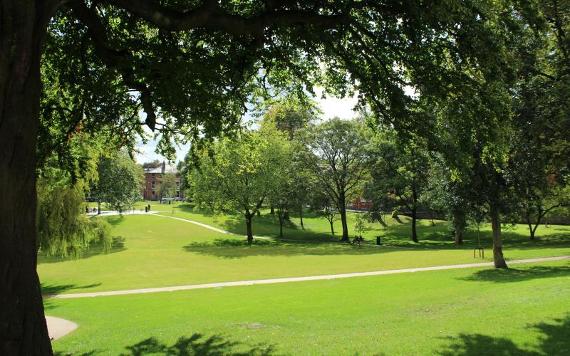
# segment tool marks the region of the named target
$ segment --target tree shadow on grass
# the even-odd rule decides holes
[[[456,337],[451,337],[445,338],[452,343],[436,354],[447,356],[454,356],[458,355],[467,356],[492,355],[511,356],[531,356],[570,355],[570,313],[563,318],[557,319],[550,323],[544,322],[529,326],[529,328],[541,332],[540,341],[535,351],[523,348],[516,344],[510,339],[479,334],[460,334]]]
[[[73,354],[73,356],[92,356],[97,354],[101,352],[97,350],[93,350],[91,351],[90,351],[82,353],[77,353]],[[72,355],[71,353],[59,352],[54,352],[53,356],[70,356]]]
[[[258,356],[275,354],[274,346],[261,344],[253,346],[254,347],[239,342],[226,340],[221,335],[215,335],[207,337],[199,333],[195,333],[188,337],[181,337],[173,344],[169,346],[154,337],[149,338],[132,345],[126,347],[128,352],[120,355],[127,356],[158,355],[187,356],[191,355],[210,356],[235,355],[251,355]]]
[[[101,283],[95,283],[87,285],[61,284],[58,285],[54,284],[49,285],[41,284],[41,288],[43,300],[44,310],[52,310],[56,308],[56,304],[53,303],[53,299],[51,297],[61,294],[71,290],[78,289],[85,289],[97,287],[101,285]]]
[[[64,293],[65,292],[76,289],[85,289],[97,287],[103,283],[95,283],[87,285],[63,284],[49,284],[47,285],[42,283],[41,286],[42,294],[44,297],[48,297]]]
[[[519,269],[514,268],[504,269],[486,269],[475,272],[469,276],[461,279],[463,280],[480,282],[481,281],[500,283],[508,283],[517,282],[535,279],[550,278],[570,276],[570,265],[568,266],[535,266]]]
[[[297,241],[287,242],[276,240],[266,240],[256,239],[252,245],[248,245],[245,240],[229,239],[217,239],[212,242],[194,242],[182,247],[188,252],[190,252],[230,259],[237,258],[242,258],[254,256],[283,256],[306,255],[360,255],[381,254],[398,251],[399,249],[378,247],[371,245],[366,245],[358,246],[342,243],[320,243]]]

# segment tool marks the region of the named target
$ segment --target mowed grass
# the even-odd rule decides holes
[[[107,217],[113,228],[112,232],[117,240],[111,253],[103,253],[96,247],[79,259],[67,259],[40,257],[38,269],[45,294],[87,292],[255,279],[355,272],[476,262],[482,260],[473,258],[475,232],[469,232],[466,245],[460,248],[454,246],[446,223],[439,221],[432,227],[430,221],[421,221],[419,229],[420,244],[409,243],[409,220],[403,216],[401,224],[389,218],[389,227],[383,228],[378,224],[371,224],[366,236],[368,243],[360,247],[340,243],[330,235],[328,221],[309,215],[305,220],[306,231],[301,229],[295,216],[285,230],[285,239],[259,240],[252,246],[246,246],[243,236],[223,234],[190,223],[159,216],[120,216]],[[570,254],[570,228],[562,226],[541,227],[538,232],[541,240],[529,242],[522,225],[505,231],[505,253],[508,258],[544,257]],[[243,224],[239,217],[211,215],[193,211],[187,204],[171,205],[152,204],[152,210],[159,210],[162,215],[191,219],[239,233]],[[275,217],[265,214],[255,218],[254,226],[256,234],[275,237],[279,233]],[[485,261],[492,260],[490,234],[486,225],[481,233],[482,243],[486,248]],[[373,246],[372,241],[376,235],[381,235],[385,244],[381,247]],[[349,215],[352,228],[354,214]]]
[[[507,270],[479,269],[455,270],[261,286],[235,287],[193,291],[65,300],[47,299],[46,314],[73,320],[79,324],[78,330],[54,343],[55,350],[63,354],[140,355],[146,354],[199,355],[245,354],[360,355],[566,355],[570,354],[570,264],[566,261],[537,265],[526,265]]]

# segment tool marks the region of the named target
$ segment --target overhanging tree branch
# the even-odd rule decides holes
[[[89,8],[81,1],[72,1],[69,5],[76,17],[87,27],[87,31],[93,42],[97,54],[106,65],[117,70],[121,75],[125,84],[130,88],[137,90],[140,94],[140,100],[146,115],[145,123],[150,129],[154,131],[156,123],[156,114],[154,108],[152,97],[152,92],[146,84],[136,79],[132,65],[132,59],[128,52],[124,50],[118,50],[110,46],[109,41],[105,27],[98,16],[94,8]]]
[[[253,35],[261,35],[266,28],[300,25],[310,25],[325,28],[334,28],[345,22],[348,18],[344,14],[336,15],[321,15],[314,12],[299,10],[291,10],[275,9],[272,5],[258,14],[250,17],[241,16],[229,13],[218,5],[218,1],[206,0],[199,6],[193,9],[179,10],[164,6],[154,0],[107,0],[106,2],[121,8],[162,29],[173,31],[180,31],[201,28],[229,33],[236,36]]]

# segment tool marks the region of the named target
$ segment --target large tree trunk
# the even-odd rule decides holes
[[[349,237],[347,220],[346,203],[346,198],[344,194],[345,193],[341,193],[338,202],[338,208],[340,213],[342,228],[342,234],[341,241],[344,242],[350,242]]]
[[[246,228],[247,240],[248,244],[252,244],[253,240],[253,235],[252,224],[253,214],[247,213],[246,214]]]
[[[300,223],[302,230],[306,229],[304,228],[303,215],[303,206],[301,205],[299,213],[300,215]]]
[[[508,268],[502,252],[502,247],[501,226],[498,207],[494,204],[491,204],[490,208],[491,222],[492,226],[493,246],[493,250],[494,264],[496,268]]]
[[[37,257],[35,172],[36,166],[36,149],[39,120],[39,107],[41,87],[40,78],[40,63],[42,44],[45,37],[47,22],[54,9],[48,8],[50,1],[0,0],[0,355],[51,355],[52,351],[45,320],[39,280],[36,270]]]

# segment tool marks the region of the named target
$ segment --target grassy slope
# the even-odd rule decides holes
[[[97,350],[103,354],[115,354],[139,351],[191,350],[204,355],[269,350],[277,354],[393,354],[410,355],[455,354],[478,355],[482,354],[513,355],[566,355],[570,353],[570,286],[570,265],[567,261],[536,266],[522,266],[507,271],[485,270],[457,270],[275,285],[228,288],[157,294],[70,300],[47,300],[47,314],[72,319],[80,324],[79,330],[54,343],[55,349],[75,354]]]
[[[82,259],[62,261],[56,258],[40,258],[39,272],[46,293],[55,293],[123,289],[264,278],[350,272],[473,262],[473,244],[469,241],[464,248],[453,248],[445,222],[439,222],[433,227],[425,220],[420,225],[420,245],[411,245],[407,239],[409,224],[399,224],[391,220],[388,229],[377,228],[367,232],[367,238],[371,239],[376,235],[383,235],[387,246],[377,247],[366,245],[360,248],[334,242],[328,234],[328,225],[325,220],[312,217],[305,219],[306,231],[300,230],[293,224],[286,229],[286,237],[294,241],[261,242],[251,247],[243,245],[241,237],[221,234],[195,225],[161,217],[147,216],[108,217],[113,226],[113,234],[123,239],[123,246],[118,246],[109,254],[88,254]],[[510,258],[519,258],[570,254],[570,228],[557,226],[538,230],[546,239],[532,243],[528,243],[523,226],[519,226],[506,232],[506,255]],[[237,232],[241,229],[241,220],[225,216],[211,216],[190,211],[186,205],[174,206],[153,204],[153,210],[162,209],[162,214],[191,219],[204,222]],[[257,219],[255,227],[259,234],[276,236],[277,227],[272,216],[263,216]],[[489,234],[484,232],[484,246],[490,247]],[[488,261],[491,257],[491,252],[487,248],[486,255]],[[476,236],[472,232],[468,238]]]

